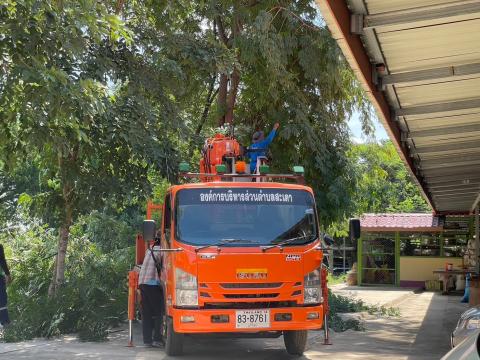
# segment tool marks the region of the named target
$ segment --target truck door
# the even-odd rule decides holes
[[[162,248],[171,248],[171,219],[172,215],[171,206],[171,194],[167,193],[164,203],[163,216],[162,226],[161,231],[161,242]],[[163,265],[161,277],[161,281],[167,284],[168,275],[168,271],[171,267],[171,257],[169,252],[162,253],[163,259]]]

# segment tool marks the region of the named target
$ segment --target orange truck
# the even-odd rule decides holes
[[[161,238],[162,270],[160,275],[163,301],[160,305],[163,311],[162,326],[166,353],[172,356],[181,354],[185,334],[228,333],[236,336],[283,337],[288,354],[301,355],[305,350],[308,330],[324,329],[326,342],[328,339],[328,327],[325,323],[328,311],[327,273],[323,264],[323,239],[319,229],[314,196],[311,188],[303,184],[303,169],[297,166],[292,174],[271,175],[267,166],[261,167],[259,174],[244,174],[248,167],[241,163],[241,149],[233,138],[218,136],[207,144],[201,166],[209,171],[195,174],[188,172],[186,164],[181,164],[180,174],[185,178],[197,178],[197,182],[179,184],[169,188],[161,209],[161,225],[149,219],[145,220],[142,235],[137,236],[137,266],[130,274],[129,320],[133,320],[136,289],[135,275],[141,265],[146,250],[156,236]],[[214,151],[223,152],[222,156],[211,156]],[[234,142],[227,146],[224,141]],[[215,142],[221,144],[217,149]]]

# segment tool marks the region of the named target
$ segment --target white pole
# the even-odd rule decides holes
[[[129,337],[128,346],[131,347],[133,346],[133,335],[132,320],[129,320]]]
[[[475,208],[475,257],[476,273],[479,274],[480,270],[480,246],[479,225],[479,205],[477,204]]]
[[[346,258],[346,252],[345,248],[346,244],[345,241],[345,237],[343,237],[343,272],[345,275],[346,271],[346,261],[345,256]]]

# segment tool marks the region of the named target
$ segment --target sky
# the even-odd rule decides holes
[[[359,119],[359,115],[356,111],[349,120],[348,125],[350,129],[351,135],[353,142],[358,143],[362,143],[366,141],[367,137],[362,133],[360,120]],[[375,129],[374,136],[377,141],[388,139],[388,136],[382,125],[375,116],[373,120]]]

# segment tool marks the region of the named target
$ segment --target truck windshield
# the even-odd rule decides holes
[[[229,188],[207,189],[187,189],[181,190],[177,193],[175,214],[176,224],[176,237],[178,241],[198,246],[213,244],[217,243],[223,239],[243,239],[248,240],[241,243],[231,243],[223,246],[256,246],[276,244],[289,239],[299,238],[293,241],[289,242],[287,246],[309,243],[317,238],[317,229],[314,199],[309,192],[301,190],[278,189],[238,188]]]

